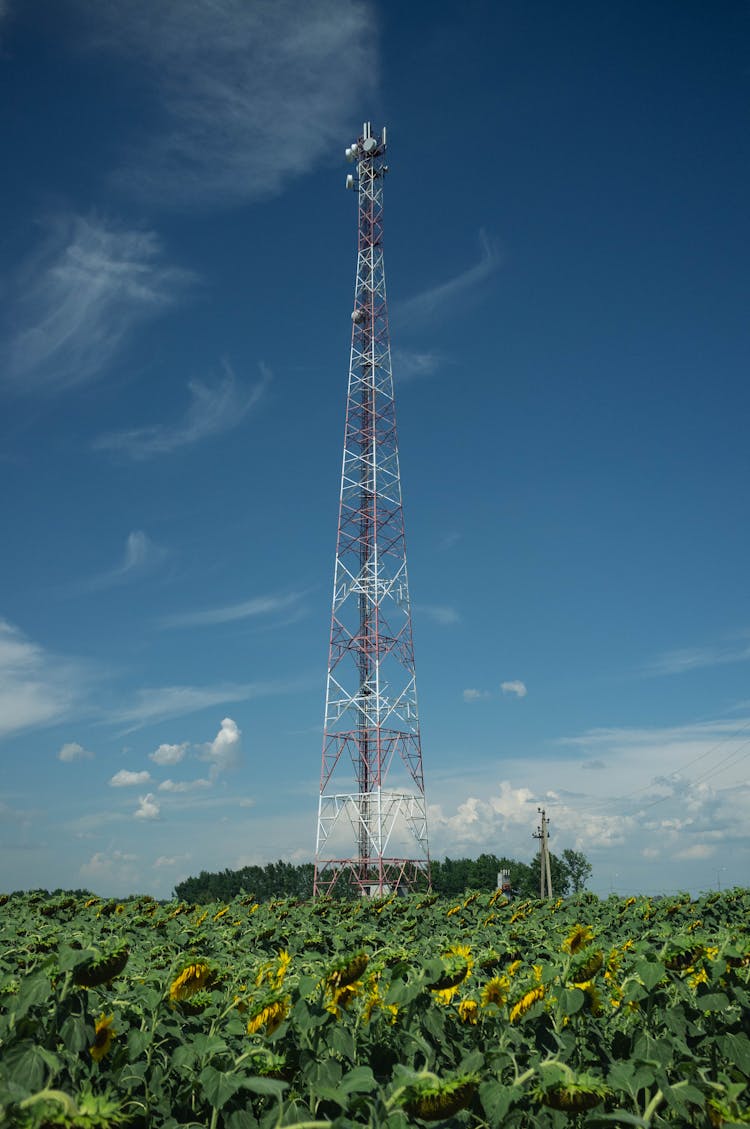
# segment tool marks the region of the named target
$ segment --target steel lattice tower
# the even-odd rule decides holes
[[[357,171],[347,177],[347,186],[358,192],[358,251],[328,669],[316,852],[314,890],[317,895],[344,884],[367,896],[429,885],[429,852],[393,386],[383,254],[383,184],[385,175],[386,129],[378,138],[366,122],[361,136],[345,153]]]

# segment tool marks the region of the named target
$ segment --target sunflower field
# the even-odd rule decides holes
[[[507,902],[502,895],[474,894],[450,901],[430,895],[351,902],[285,900],[260,904],[248,896],[212,906],[25,894],[0,896],[0,1126],[40,1129],[57,1126],[261,1129],[365,1126],[401,1128],[432,1123],[470,1127],[697,1126],[715,1129],[750,1124],[750,891],[734,890],[698,898],[600,900],[589,893],[558,901]]]

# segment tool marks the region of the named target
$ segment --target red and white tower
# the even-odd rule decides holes
[[[386,128],[379,137],[366,122],[362,134],[345,153],[357,170],[347,177],[347,186],[358,192],[358,251],[328,669],[314,884],[316,895],[344,884],[367,896],[429,885],[429,852],[420,735],[383,257],[383,185],[386,172]]]

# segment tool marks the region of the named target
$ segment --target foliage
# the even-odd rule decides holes
[[[247,866],[240,869],[215,872],[201,871],[197,877],[189,877],[175,887],[175,897],[189,902],[206,903],[229,900],[243,894],[250,894],[260,903],[285,896],[303,899],[311,898],[313,891],[313,863],[296,864],[280,861],[262,866]],[[471,890],[492,892],[496,889],[499,870],[509,870],[512,889],[521,897],[537,897],[540,889],[539,859],[537,855],[530,865],[516,860],[485,853],[476,858],[432,860],[432,889],[441,894],[456,896]],[[593,869],[582,852],[566,849],[560,857],[550,853],[552,888],[556,895],[582,891]],[[334,890],[336,896],[346,897],[348,892]]]
[[[749,1124],[750,891],[734,890],[701,898],[601,900],[586,893],[567,899],[508,901],[498,893],[350,901],[279,899],[263,904],[246,895],[210,906],[136,898],[123,903],[41,894],[0,896],[0,1128],[89,1127],[259,1129],[369,1126],[400,1129],[431,1122],[485,1129],[578,1126],[692,1126],[709,1129]]]

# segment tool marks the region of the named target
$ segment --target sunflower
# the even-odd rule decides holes
[[[111,953],[92,958],[76,968],[73,977],[75,984],[80,987],[92,988],[104,984],[122,973],[129,959],[129,950],[127,945],[123,945]]]
[[[395,1024],[398,1013],[398,1005],[386,1003],[383,997],[380,993],[378,977],[374,977],[370,979],[369,988],[369,993],[364,1005],[362,1016],[364,1022],[369,1023],[372,1017],[373,1013],[377,1010],[387,1015],[391,1024]]]
[[[170,986],[169,994],[170,1000],[173,1003],[189,999],[207,986],[212,974],[210,968],[204,961],[187,964]]]
[[[467,1024],[476,1025],[478,1016],[479,1003],[473,999],[467,999],[459,1002],[457,1006],[457,1010],[462,1023]]]
[[[576,1077],[571,1073],[571,1077],[537,1092],[536,1096],[545,1106],[571,1115],[592,1109],[601,1103],[609,1092],[601,1080],[590,1075],[582,1073]]]
[[[326,984],[329,989],[334,992],[351,984],[358,980],[364,972],[369,961],[369,956],[363,950],[350,957],[345,957],[338,961],[330,970],[326,978]]]
[[[96,1021],[94,1041],[89,1050],[94,1061],[99,1062],[109,1052],[112,1041],[116,1033],[112,1026],[114,1019],[114,1015],[106,1016],[103,1012],[98,1021]]]
[[[507,1002],[508,992],[510,988],[510,979],[506,976],[498,976],[491,979],[483,988],[479,999],[483,1008],[491,1005],[502,1006]]]
[[[539,985],[525,993],[516,1003],[511,1009],[509,1019],[511,1024],[516,1022],[525,1015],[536,1002],[544,998],[545,992],[544,985]]]
[[[280,1025],[286,1017],[289,1007],[289,998],[273,995],[265,998],[255,1009],[247,1025],[247,1034],[256,1034],[264,1028],[267,1035],[271,1035]]]
[[[406,1087],[400,1102],[410,1117],[417,1117],[425,1121],[439,1121],[452,1117],[471,1103],[479,1080],[477,1074],[462,1074],[450,1080],[443,1080],[432,1074],[425,1074],[416,1083]]]
[[[563,943],[562,947],[564,951],[575,954],[587,945],[593,940],[594,934],[590,926],[576,925]]]

